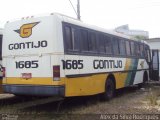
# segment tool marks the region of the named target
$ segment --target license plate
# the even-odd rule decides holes
[[[22,73],[22,78],[24,79],[28,79],[32,78],[32,73]]]

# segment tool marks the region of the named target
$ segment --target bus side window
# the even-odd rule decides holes
[[[119,50],[118,39],[115,37],[112,38],[113,44],[113,51],[115,55],[119,55]]]
[[[79,49],[79,30],[74,28],[72,28],[72,46],[73,46],[72,50],[74,51],[78,51]]]
[[[142,58],[144,58],[144,48],[143,44],[140,44],[140,53]]]
[[[112,52],[112,46],[111,37],[107,36],[104,36],[105,42],[105,50],[106,54],[111,54]]]
[[[135,56],[135,44],[132,40],[131,45],[131,55],[134,56]]]
[[[71,31],[71,27],[69,26],[65,26],[65,40],[67,52],[68,50],[72,50],[73,48],[72,37],[71,33],[72,35]]]
[[[119,39],[119,45],[120,51],[120,55],[126,55],[126,50],[125,41],[121,39],[120,41]]]
[[[78,51],[79,49],[79,33],[78,29],[72,28],[74,27],[66,26],[65,27],[64,31],[65,29],[65,39],[66,47],[67,51]]]
[[[96,36],[97,35],[93,32],[89,32],[88,37],[88,42],[89,46],[88,44],[89,50],[90,51],[96,52],[97,50]]]
[[[136,56],[139,57],[141,56],[140,49],[140,44],[139,43],[135,43],[135,48]]]
[[[98,42],[99,40],[99,52],[103,54],[105,53],[105,42],[104,35],[103,34],[99,34],[98,38],[99,38]]]
[[[82,51],[89,51],[89,47],[88,44],[89,46],[88,37],[88,31],[86,30],[81,29],[81,40],[80,40],[82,43],[81,47],[82,46],[81,50],[82,48]]]
[[[126,43],[126,53],[129,57],[131,55],[130,42],[128,41],[124,42]]]

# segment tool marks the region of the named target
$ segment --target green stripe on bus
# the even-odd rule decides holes
[[[129,70],[131,70],[131,72],[128,72],[127,78],[126,78],[125,82],[125,86],[132,85],[133,85],[133,84],[135,77],[137,70],[136,72],[137,68],[139,59],[133,59],[132,58],[131,63],[129,67]],[[132,71],[132,70],[133,70],[134,71]]]

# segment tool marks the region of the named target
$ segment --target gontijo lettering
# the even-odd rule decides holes
[[[100,69],[113,68],[122,68],[122,60],[95,60],[94,59],[93,64],[94,69]]]
[[[43,41],[31,42],[27,42],[17,43],[9,44],[8,47],[9,50],[13,50],[24,49],[37,48],[42,48],[40,47],[44,48],[42,47],[47,47],[48,44],[46,40],[41,40]]]

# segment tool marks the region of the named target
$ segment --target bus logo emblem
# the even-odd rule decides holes
[[[13,30],[18,33],[19,33],[20,37],[25,38],[27,38],[31,36],[32,34],[32,28],[41,22],[35,22],[33,23],[24,24],[20,27],[21,28],[17,30]]]

